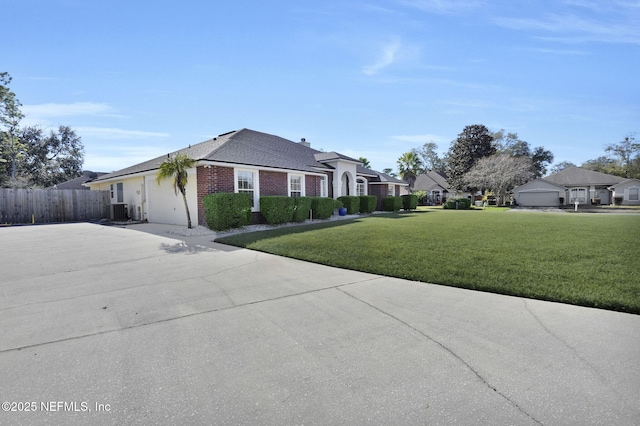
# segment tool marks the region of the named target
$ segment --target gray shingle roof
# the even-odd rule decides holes
[[[169,155],[184,154],[196,160],[203,160],[251,166],[261,166],[313,172],[330,169],[316,160],[315,155],[322,154],[322,152],[277,136],[255,131],[248,129],[242,129],[224,134],[212,139],[167,154],[117,171],[100,177],[96,180],[104,180],[127,175],[155,170]]]
[[[414,191],[417,190],[431,191],[431,190],[439,188],[448,191],[450,190],[446,175],[435,171],[430,171],[417,177],[413,187]]]
[[[624,178],[585,169],[578,167],[569,167],[558,172],[545,177],[544,180],[557,184],[565,186],[594,185],[612,185],[620,182],[624,180]]]
[[[111,179],[128,175],[156,170],[161,163],[170,155],[184,154],[196,160],[210,161],[238,165],[269,167],[310,172],[329,171],[333,169],[323,162],[334,160],[345,160],[359,163],[359,160],[334,152],[324,152],[313,149],[301,143],[297,143],[277,136],[251,130],[246,128],[236,131],[228,132],[217,137],[117,171],[99,177],[96,181]],[[406,184],[403,180],[357,165],[357,173],[371,177],[370,181],[377,181],[385,183]]]
[[[51,189],[57,189],[61,190],[66,189],[75,189],[88,190],[90,189],[82,184],[90,182],[96,179],[101,176],[107,174],[102,172],[96,172],[85,170],[82,176],[66,181],[51,187]]]

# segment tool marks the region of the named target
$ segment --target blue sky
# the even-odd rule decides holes
[[[278,0],[262,1],[0,0],[3,17],[3,42],[0,70],[9,72],[13,78],[12,87],[27,114],[24,124],[69,125],[81,136],[86,150],[85,169],[110,172],[244,126],[297,141],[304,137],[316,148],[369,159],[374,169],[394,168],[400,154],[433,141],[443,153],[467,124],[485,124],[489,129],[515,132],[532,146],[543,146],[555,154],[555,162],[568,161],[578,164],[605,155],[604,145],[621,141],[629,132],[640,132],[640,0],[539,0],[390,0],[336,1]]]

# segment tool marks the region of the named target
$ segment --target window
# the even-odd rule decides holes
[[[395,196],[395,186],[393,185],[388,185],[388,196]]]
[[[123,201],[123,183],[118,183],[116,184],[117,196],[117,201],[118,203],[122,203]]]
[[[640,199],[640,188],[636,187],[630,187],[628,191],[628,200],[631,201],[639,201]]]
[[[114,197],[114,185],[112,184],[110,184],[110,191],[111,199],[115,198]]]
[[[570,204],[574,204],[575,202],[582,203],[586,203],[587,201],[587,192],[586,188],[571,188],[570,191]]]
[[[359,177],[356,181],[356,195],[359,196],[363,196],[367,195],[366,190],[366,184],[364,179],[360,178]]]
[[[321,178],[320,176],[320,196],[322,197],[326,197],[328,196],[327,185],[327,180],[326,176],[322,176]]]
[[[236,192],[241,193],[246,193],[250,195],[252,208],[256,207],[255,206],[255,177],[254,172],[248,171],[237,171],[236,176]]]
[[[299,197],[303,196],[303,177],[299,175],[289,175],[289,196],[294,197]]]

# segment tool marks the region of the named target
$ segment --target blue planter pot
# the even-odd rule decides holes
[[[341,208],[339,208],[339,215],[342,216],[346,216],[347,212],[347,209],[343,207]]]

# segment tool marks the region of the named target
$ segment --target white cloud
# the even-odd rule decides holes
[[[539,36],[540,39],[570,43],[593,42],[621,43],[640,44],[640,27],[635,23],[616,21],[597,21],[586,19],[571,15],[552,15],[543,19],[529,18],[498,18],[494,21],[501,26],[516,30],[526,31],[530,30],[548,34],[547,36]]]
[[[168,133],[133,130],[129,130],[114,128],[88,127],[79,127],[74,130],[84,137],[88,137],[100,139],[116,140],[127,139],[137,139],[135,140],[154,138],[167,138],[171,136]]]
[[[63,104],[51,103],[35,105],[24,105],[23,110],[27,116],[34,117],[40,117],[44,118],[49,117],[62,117],[88,115],[92,116],[101,115],[108,115],[113,110],[110,106],[104,103],[82,102],[77,102],[70,104]]]
[[[377,60],[374,64],[367,66],[363,67],[363,72],[367,75],[374,75],[378,73],[378,72],[394,63],[398,59],[398,54],[401,48],[401,44],[399,40],[396,40],[383,46]]]
[[[85,154],[84,169],[100,172],[112,172],[118,170],[164,155],[169,152],[166,148],[145,146],[133,147],[122,147],[111,145],[103,150],[93,150]],[[108,154],[104,155],[95,151],[108,151]]]

